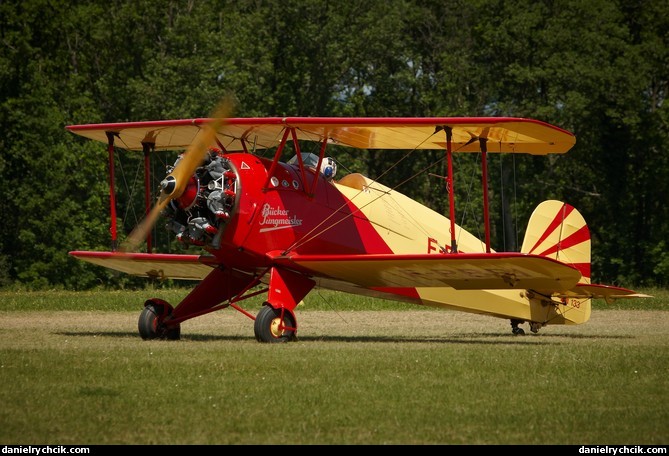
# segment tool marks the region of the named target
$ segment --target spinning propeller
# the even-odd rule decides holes
[[[215,111],[210,122],[204,124],[200,132],[169,175],[160,183],[161,191],[156,203],[149,213],[133,230],[120,247],[121,252],[133,252],[145,240],[162,212],[172,200],[180,197],[184,191],[190,178],[202,163],[210,147],[215,139],[218,129],[230,115],[232,108],[232,100],[227,96],[219,105]]]

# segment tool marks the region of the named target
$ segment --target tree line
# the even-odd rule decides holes
[[[115,0],[111,1],[17,0],[0,3],[0,215],[0,287],[87,289],[96,286],[126,286],[136,282],[69,257],[69,250],[109,249],[109,218],[106,147],[68,133],[64,126],[73,124],[205,117],[224,93],[232,93],[238,102],[235,116],[513,116],[539,119],[575,133],[576,145],[568,154],[546,157],[490,155],[491,216],[493,249],[516,250],[531,211],[543,199],[561,199],[581,210],[592,232],[593,280],[625,286],[666,286],[669,282],[669,138],[667,98],[669,72],[669,2],[658,0],[542,0],[365,0],[334,2],[326,0]],[[479,214],[482,198],[476,186],[477,155],[456,157],[458,215]],[[424,173],[396,189],[444,213],[446,197],[443,181]],[[376,177],[384,173],[393,157],[381,150],[336,157],[349,168]],[[384,175],[384,183],[402,182],[438,159],[437,152],[417,155]],[[129,232],[142,216],[133,191],[120,188],[119,203],[130,209],[118,214],[123,233]],[[138,160],[126,156],[117,179],[132,184]],[[474,216],[458,221],[475,234],[481,230],[481,220]]]

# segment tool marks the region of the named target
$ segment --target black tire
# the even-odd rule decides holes
[[[155,305],[149,304],[144,307],[144,308],[140,314],[138,325],[139,335],[145,340],[155,339],[159,337],[157,331],[158,313]]]
[[[279,328],[281,321],[281,309],[276,309],[269,305],[264,305],[260,310],[255,320],[254,329],[256,340],[265,343],[281,343],[296,340],[295,329],[286,329],[280,330]],[[284,311],[284,326],[291,328],[296,328],[294,318],[289,311]]]
[[[519,325],[525,323],[523,320],[515,319],[511,319],[512,333],[512,334],[517,335],[525,335],[525,331],[521,328],[520,329]]]
[[[180,340],[180,325],[170,328],[166,328],[160,323],[162,314],[165,307],[150,303],[145,306],[140,315],[138,322],[138,328],[140,336],[145,340],[159,339]]]

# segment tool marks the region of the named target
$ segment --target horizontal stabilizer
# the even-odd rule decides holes
[[[638,293],[632,290],[613,286],[597,284],[589,284],[579,283],[571,290],[563,294],[557,296],[561,297],[579,299],[604,299],[609,304],[618,299],[639,298],[647,298],[652,296],[646,294]]]

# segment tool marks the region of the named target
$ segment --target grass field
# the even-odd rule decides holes
[[[258,344],[253,337],[253,321],[231,308],[182,323],[181,341],[142,341],[137,334],[137,320],[144,298],[157,296],[176,303],[188,290],[68,292],[0,292],[0,444],[486,444],[669,445],[669,290],[643,290],[656,298],[630,301],[612,306],[596,302],[590,322],[577,326],[546,326],[537,335],[511,336],[508,320],[371,300],[318,291],[298,308],[299,341],[286,344]]]

